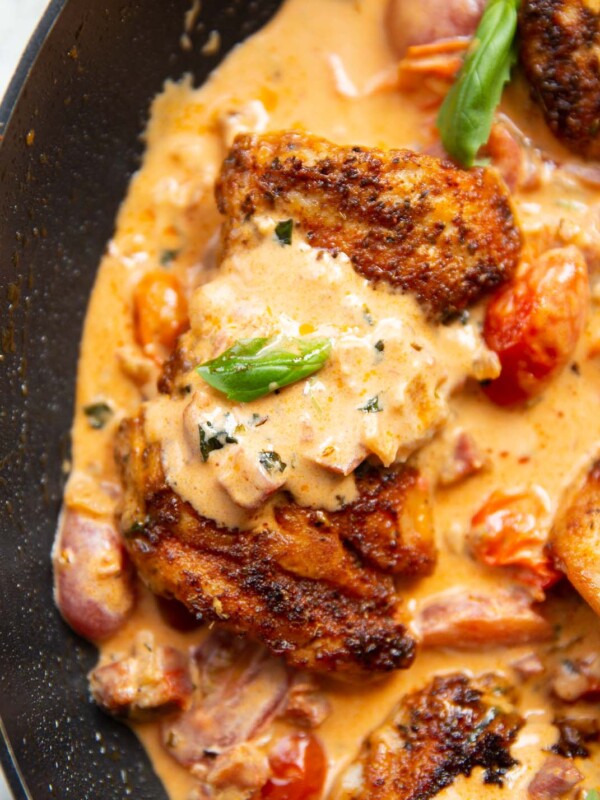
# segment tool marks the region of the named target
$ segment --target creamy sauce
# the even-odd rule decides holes
[[[298,337],[324,339],[332,343],[331,356],[317,375],[246,405],[229,401],[219,392],[213,390],[193,371],[183,377],[184,396],[165,396],[149,401],[144,409],[148,439],[160,443],[168,483],[201,514],[230,527],[253,527],[266,514],[265,500],[284,487],[302,505],[334,510],[357,498],[352,472],[366,457],[374,455],[385,465],[404,460],[431,436],[448,416],[447,394],[470,375],[482,379],[498,376],[497,358],[486,349],[474,324],[432,327],[413,298],[373,286],[355,272],[348,258],[312,248],[295,232],[290,245],[281,245],[274,234],[275,220],[260,218],[244,225],[239,245],[220,265],[218,277],[200,287],[193,295],[190,311],[192,329],[186,348],[198,365],[216,356],[242,338],[277,337],[273,346]],[[200,451],[199,432],[208,440],[220,434],[224,446],[209,453]],[[267,453],[277,453],[274,465],[260,463]]]
[[[576,359],[578,372],[567,369],[534,405],[513,412],[495,408],[474,388],[457,392],[466,376],[491,377],[496,366],[480,345],[477,311],[469,325],[432,329],[412,299],[368,286],[353,270],[342,253],[337,260],[306,247],[299,229],[285,248],[272,235],[277,220],[263,219],[250,233],[253,244],[243,255],[231,252],[215,276],[215,238],[220,221],[213,197],[213,183],[236,130],[306,129],[337,142],[383,147],[426,147],[431,141],[432,113],[385,83],[396,67],[383,27],[386,0],[289,0],[271,24],[232,53],[203,87],[195,91],[187,81],[169,85],[154,103],[146,137],[147,153],[119,214],[116,232],[103,260],[90,303],[81,350],[73,440],[73,467],[66,492],[66,504],[100,517],[115,513],[120,492],[111,443],[118,420],[134,413],[145,399],[147,433],[162,444],[163,461],[170,484],[200,512],[229,525],[257,525],[268,510],[252,507],[285,486],[303,504],[330,507],[353,497],[352,468],[365,456],[376,453],[385,463],[404,458],[430,439],[417,458],[433,484],[453,430],[468,430],[486,458],[486,469],[458,486],[436,491],[435,514],[440,556],[435,574],[417,585],[406,584],[407,607],[415,612],[428,597],[448,590],[469,591],[507,587],[504,572],[481,568],[465,555],[464,541],[473,514],[493,490],[540,486],[548,496],[548,525],[570,480],[600,447],[600,368],[588,353],[600,350],[600,311],[594,304]],[[184,377],[191,390],[179,399],[155,398],[156,362],[136,344],[132,312],[132,290],[146,272],[159,268],[166,252],[177,253],[166,267],[182,281],[190,299],[192,331],[188,334],[199,363],[220,353],[237,338],[249,336],[324,336],[332,339],[332,356],[317,375],[244,408],[214,393],[195,372]],[[510,664],[534,648],[528,646],[463,653],[446,650],[421,651],[413,668],[369,688],[326,686],[334,711],[319,730],[331,764],[330,783],[355,754],[364,736],[385,718],[404,691],[422,686],[431,675],[454,670],[512,672]],[[598,225],[599,194],[563,173],[555,184],[516,195],[519,217],[533,250],[571,241],[592,248]],[[528,719],[512,751],[522,764],[508,774],[506,789],[484,785],[478,770],[439,793],[440,799],[524,797],[527,784],[557,736],[544,675],[519,686],[519,707]],[[584,604],[570,596],[549,606],[548,617],[562,629],[554,642],[535,648],[549,670],[557,660],[600,651],[600,622]],[[136,630],[152,629],[158,641],[186,649],[205,633],[179,634],[161,621],[150,593],[142,590],[137,610],[123,630],[101,648],[103,661],[128,651]],[[135,726],[173,800],[186,800],[195,779],[171,760],[161,745],[156,724]],[[198,425],[231,414],[238,442],[215,452],[203,463],[198,450]],[[256,474],[256,453],[275,449],[287,467],[278,486]],[[529,132],[540,131],[539,117],[518,87],[507,96],[506,112],[528,119]],[[97,401],[108,401],[115,414],[103,430],[92,430],[82,408]],[[600,759],[576,761],[589,786],[600,785]],[[377,395],[385,411],[372,414],[358,408]],[[578,705],[578,713],[597,715],[597,708]],[[250,424],[253,412],[269,421],[259,426]],[[445,423],[445,435],[430,438]],[[374,347],[382,339],[385,358]],[[422,380],[412,397],[409,387]]]

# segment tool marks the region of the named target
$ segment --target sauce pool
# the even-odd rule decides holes
[[[414,97],[394,89],[396,62],[384,28],[387,0],[288,0],[270,24],[230,53],[202,88],[194,89],[188,79],[168,84],[153,103],[142,167],[132,180],[91,296],[81,348],[73,438],[73,466],[65,496],[66,505],[100,517],[116,513],[119,485],[111,444],[118,421],[136,413],[141,400],[147,401],[147,431],[163,443],[163,460],[170,483],[202,513],[229,525],[253,526],[264,512],[236,504],[224,484],[218,459],[210,470],[191,465],[183,408],[189,407],[193,435],[205,400],[213,404],[215,396],[197,377],[191,396],[177,400],[155,398],[156,362],[136,344],[132,307],[135,285],[151,270],[166,269],[179,280],[190,300],[193,325],[201,330],[210,311],[223,320],[228,314],[244,336],[252,333],[252,325],[232,318],[247,287],[242,279],[251,272],[252,302],[263,309],[271,292],[279,301],[272,314],[291,320],[288,332],[297,336],[300,323],[325,336],[331,326],[350,329],[346,342],[363,348],[385,337],[390,341],[389,357],[406,358],[406,328],[393,328],[400,309],[404,323],[423,347],[408,370],[416,375],[425,368],[431,394],[443,385],[439,408],[425,426],[415,423],[416,409],[401,406],[380,419],[369,445],[356,406],[385,391],[374,347],[368,351],[371,361],[353,384],[347,383],[333,410],[319,413],[301,385],[288,390],[286,405],[265,397],[256,410],[272,419],[272,426],[252,429],[247,438],[251,451],[274,447],[287,464],[295,452],[284,420],[304,416],[313,434],[287,487],[302,503],[328,508],[335,493],[353,498],[352,463],[382,444],[384,429],[404,423],[402,442],[394,438],[381,460],[405,457],[432,438],[418,453],[419,465],[433,484],[448,447],[448,438],[431,436],[445,423],[449,431],[467,429],[486,458],[486,468],[468,481],[436,492],[435,515],[440,556],[435,575],[405,589],[407,609],[415,612],[430,597],[448,591],[499,590],[506,584],[502,571],[484,570],[464,555],[464,540],[474,513],[494,490],[535,485],[544,489],[552,512],[556,510],[568,485],[600,447],[600,368],[586,356],[596,341],[600,313],[596,304],[575,358],[577,371],[567,369],[533,406],[515,411],[495,408],[475,389],[451,395],[460,378],[473,373],[473,360],[480,354],[477,310],[466,330],[452,325],[433,336],[413,300],[372,290],[342,259],[320,263],[303,248],[300,234],[287,249],[275,242],[267,219],[267,235],[258,238],[253,258],[224,264],[214,283],[215,243],[220,220],[214,198],[214,180],[236,131],[303,129],[337,142],[384,148],[421,148],[431,143],[433,114]],[[329,785],[355,755],[364,736],[382,721],[404,693],[423,684],[434,674],[456,670],[511,672],[511,663],[532,651],[530,646],[477,651],[423,650],[412,668],[369,687],[326,686],[333,712],[318,730],[329,759]],[[521,765],[508,773],[505,788],[483,785],[479,770],[439,793],[439,799],[521,797],[556,736],[546,684],[534,681],[520,687],[519,708],[527,720],[512,751]],[[515,203],[526,235],[538,236],[541,222],[565,219],[573,227],[600,203],[599,193],[574,182],[516,194]],[[600,650],[600,622],[573,594],[550,603],[547,617],[563,626],[555,641],[538,649],[550,666],[563,651],[569,658]],[[204,637],[204,631],[176,632],[161,619],[153,597],[141,587],[138,608],[122,630],[100,648],[103,662],[127,651],[136,631],[150,629],[159,643],[186,649]],[[196,782],[163,748],[156,722],[133,725],[172,800],[186,800]],[[309,279],[303,291],[287,294],[286,269],[306,274],[307,257],[313,270],[329,270],[331,294],[315,309]],[[334,393],[344,373],[341,347],[318,378],[324,398]],[[114,414],[102,430],[91,429],[83,408],[108,398]],[[590,785],[600,785],[600,762],[594,758],[576,762]],[[336,471],[318,461],[331,443],[344,451]],[[215,338],[197,342],[198,361],[214,356]],[[238,408],[220,399],[222,411],[239,416]],[[364,304],[373,313],[374,327],[364,318]],[[339,303],[340,291],[353,302]]]

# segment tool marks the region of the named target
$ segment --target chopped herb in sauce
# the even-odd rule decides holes
[[[379,400],[379,395],[369,398],[365,405],[359,408],[360,411],[367,413],[378,413],[383,411],[382,407]]]
[[[261,451],[259,454],[259,461],[260,463],[268,473],[277,472],[282,472],[286,469],[287,465],[276,451]]]
[[[84,407],[83,410],[87,417],[89,425],[94,429],[99,430],[104,428],[114,413],[111,407],[105,402],[98,402]]]
[[[177,257],[180,251],[173,249],[164,249],[160,254],[159,261],[162,266],[169,266]]]
[[[292,218],[278,223],[275,229],[275,234],[277,239],[281,245],[291,245],[293,229],[293,222]]]
[[[238,441],[235,437],[231,435],[225,430],[216,430],[210,421],[198,425],[199,433],[199,439],[201,456],[203,462],[207,462],[211,452],[222,449],[227,444],[237,443]]]
[[[145,533],[148,522],[148,520],[144,521],[138,520],[131,525],[129,529],[125,531],[125,537],[128,538],[133,537],[137,534],[141,534]]]
[[[255,412],[252,415],[250,419],[249,424],[254,427],[260,427],[268,421],[269,417],[266,415],[261,415]]]
[[[323,408],[316,398],[314,394],[315,389],[319,388],[317,385],[316,379],[311,377],[306,383],[304,387],[303,394],[310,398],[311,403],[318,417],[322,416],[323,412]]]
[[[380,340],[376,342],[374,346],[376,351],[380,353],[384,351],[385,347],[384,340]]]

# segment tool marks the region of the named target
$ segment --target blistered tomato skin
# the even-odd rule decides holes
[[[493,402],[501,406],[509,406],[524,402],[539,395],[564,368],[572,357],[582,332],[589,301],[589,287],[587,265],[578,248],[572,246],[548,251],[532,263],[521,268],[514,280],[495,295],[488,306],[484,326],[484,336],[487,346],[498,354],[502,370],[499,377],[484,387],[484,391]]]
[[[518,491],[495,491],[485,502],[473,518],[469,537],[471,551],[477,560],[491,567],[510,567],[514,579],[540,592],[550,587],[560,579],[561,573],[555,568],[552,557],[548,549],[548,525],[549,501],[547,495],[540,487],[534,486]]]
[[[174,349],[178,336],[188,328],[188,314],[186,301],[177,278],[172,274],[165,271],[154,271],[145,275],[136,286],[134,293],[134,314],[136,339],[141,346],[149,350],[149,355],[156,355],[155,348],[164,348],[168,351]]]
[[[327,762],[323,748],[319,740],[313,734],[300,732],[283,737],[277,742],[269,755],[269,759],[272,775],[262,790],[261,797],[265,800],[318,800],[321,796],[327,772]]]

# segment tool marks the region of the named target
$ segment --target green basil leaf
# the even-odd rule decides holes
[[[363,407],[359,407],[358,411],[359,410],[365,413],[379,413],[383,411],[382,407],[379,400],[379,394],[368,399],[366,403]]]
[[[591,789],[586,792],[585,796],[585,800],[600,800],[600,792],[596,789]]]
[[[197,367],[197,371],[208,384],[226,395],[228,399],[241,402],[249,402],[307,377],[321,369],[329,357],[331,349],[331,341],[327,339],[312,338],[302,339],[284,339],[273,337],[266,338],[242,339],[216,358]]]
[[[141,536],[147,535],[148,528],[150,524],[150,520],[147,516],[144,521],[140,520],[136,520],[124,533],[125,538],[130,539],[138,537],[138,535]]]
[[[87,417],[90,427],[97,430],[103,429],[114,413],[112,408],[105,402],[100,402],[88,405],[82,409]]]
[[[166,249],[161,251],[159,259],[161,266],[169,266],[177,257],[179,253],[179,250],[171,249]]]
[[[489,0],[456,80],[442,104],[437,120],[442,142],[448,154],[466,167],[472,166],[479,148],[488,141],[496,107],[499,103],[504,85],[510,78],[511,69],[517,58],[515,40],[519,0]]]
[[[276,451],[260,451],[259,456],[259,462],[269,474],[275,471],[282,472],[286,469],[287,465]]]
[[[201,455],[203,463],[207,461],[211,452],[224,448],[226,444],[233,444],[239,442],[236,438],[228,433],[226,430],[216,430],[209,420],[206,423],[198,425],[199,435],[199,442]]]
[[[275,229],[275,234],[279,242],[283,245],[291,245],[293,228],[293,222],[292,218],[278,223]]]

